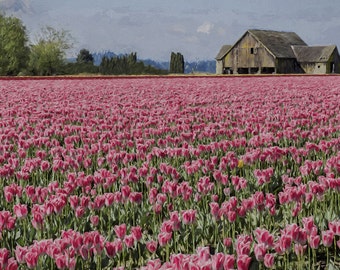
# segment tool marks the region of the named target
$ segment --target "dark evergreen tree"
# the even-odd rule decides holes
[[[81,49],[77,57],[77,63],[91,63],[93,64],[94,59],[91,53],[86,49]]]
[[[170,63],[170,73],[184,74],[184,58],[182,54],[178,52],[176,53],[172,52],[171,54]]]
[[[137,60],[137,54],[138,53],[134,52],[129,54],[124,55],[116,56],[110,58],[106,56],[103,57],[99,67],[99,72],[104,75],[119,75],[123,74],[127,75],[146,74],[166,74],[167,71],[157,69],[149,66],[145,66],[143,62]]]

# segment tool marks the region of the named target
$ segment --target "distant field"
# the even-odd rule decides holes
[[[118,267],[129,269],[322,269],[337,269],[340,262],[340,153],[340,76],[190,76],[42,77],[0,78],[0,269],[112,269]]]

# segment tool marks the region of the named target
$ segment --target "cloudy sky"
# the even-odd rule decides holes
[[[169,60],[171,51],[181,52],[186,60],[199,60],[214,59],[220,48],[224,44],[234,44],[247,29],[266,29],[284,31],[295,31],[308,45],[324,45],[335,44],[340,48],[340,0],[334,0],[227,0],[95,0],[0,0],[0,9],[7,14],[12,14],[22,19],[29,32],[32,40],[42,26],[49,25],[59,29],[69,30],[75,41],[74,48],[69,54],[77,54],[81,48],[86,48],[92,52],[109,50],[118,53],[127,53],[135,51],[140,59],[150,58],[156,60]]]

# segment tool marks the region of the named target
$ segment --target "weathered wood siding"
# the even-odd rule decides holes
[[[327,72],[327,63],[300,63],[300,64],[303,69],[305,73],[310,74],[326,74]]]
[[[337,49],[338,48],[336,48],[333,53],[328,62],[329,73],[340,73],[340,58],[339,53]],[[333,66],[334,63],[334,68]]]
[[[275,68],[275,59],[262,44],[255,39],[250,33],[246,33],[226,56],[224,59],[224,67],[232,69],[234,73],[237,73],[238,69],[252,69],[252,72],[258,68],[259,72],[264,68]]]
[[[277,66],[276,64],[277,69],[277,73],[281,74],[300,73],[304,73],[304,71],[299,64],[296,59],[292,58],[279,58],[281,59],[277,59]]]
[[[223,60],[217,60],[216,63],[216,74],[223,74],[223,68],[224,70],[223,64]]]

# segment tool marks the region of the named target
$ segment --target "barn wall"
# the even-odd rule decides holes
[[[217,60],[216,63],[216,74],[223,74],[223,61],[221,60]]]
[[[327,73],[340,73],[340,57],[337,49],[336,47],[328,62],[327,69]],[[333,66],[334,63],[334,68]]]
[[[270,67],[273,72],[275,69],[275,59],[262,44],[257,41],[250,33],[246,33],[234,46],[224,59],[224,66],[233,70],[234,73],[261,73],[265,67],[269,70]]]
[[[282,59],[277,59],[277,73],[283,74],[296,73],[305,73],[303,69],[300,64],[300,63],[297,62],[295,58],[280,58]]]
[[[310,74],[326,74],[327,72],[327,63],[300,63],[301,66],[305,72],[305,73]]]

